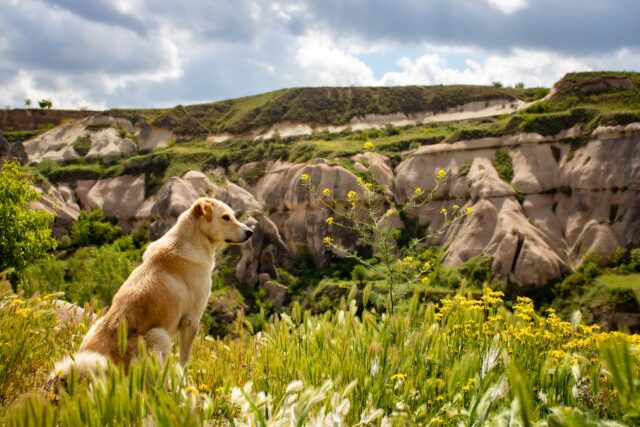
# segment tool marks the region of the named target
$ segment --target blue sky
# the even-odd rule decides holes
[[[640,1],[631,0],[259,0],[0,0],[0,106],[22,107],[25,99],[52,98],[54,106],[72,108],[157,107],[204,102],[253,94],[285,87],[335,85],[479,84],[501,81],[509,86],[521,81],[528,86],[551,85],[566,72],[585,70],[640,70]]]

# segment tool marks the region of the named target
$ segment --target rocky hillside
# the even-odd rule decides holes
[[[167,110],[112,111],[65,123],[22,143],[1,142],[0,153],[19,153],[42,179],[42,206],[57,214],[56,234],[64,234],[81,211],[99,208],[127,230],[148,221],[156,237],[170,226],[178,214],[200,195],[212,194],[249,216],[257,235],[242,251],[235,277],[251,286],[277,279],[277,266],[289,266],[307,249],[319,267],[331,257],[321,240],[328,233],[327,212],[299,183],[301,174],[308,173],[318,188],[330,188],[338,199],[345,200],[347,192],[357,187],[357,176],[371,176],[397,205],[405,202],[417,188],[431,188],[436,169],[447,170],[448,180],[438,192],[433,203],[393,219],[394,226],[414,230],[437,229],[442,221],[441,208],[472,207],[475,213],[433,242],[445,246],[445,264],[458,265],[481,254],[492,258],[493,275],[518,286],[541,286],[577,268],[587,253],[601,254],[603,262],[618,248],[640,247],[640,114],[640,75],[632,73],[567,74],[544,99],[535,101],[534,91],[487,87],[329,88],[287,90],[242,99]],[[360,154],[364,140],[372,140],[376,154]],[[355,236],[343,235],[342,244],[354,246]]]

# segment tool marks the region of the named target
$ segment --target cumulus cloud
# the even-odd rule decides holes
[[[341,49],[327,36],[316,33],[312,33],[299,38],[299,45],[295,57],[296,64],[306,75],[308,80],[318,85],[342,86],[355,85],[367,85],[373,82],[373,71],[364,62],[353,55]]]
[[[460,68],[453,67],[438,53],[428,54],[413,60],[409,58],[401,58],[397,64],[401,70],[396,72],[387,72],[378,82],[383,85],[434,84],[452,84],[456,83],[473,84],[490,84],[497,81],[507,85],[513,85],[520,82],[525,83],[529,86],[550,86],[567,72],[591,70],[589,64],[574,58],[569,58],[550,53],[515,49],[512,53],[505,55],[489,55],[483,61],[467,60],[464,67]]]
[[[490,6],[491,6],[506,14],[511,14],[527,6],[527,0],[487,0]]]

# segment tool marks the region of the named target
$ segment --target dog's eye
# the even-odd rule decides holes
[[[223,220],[228,221],[230,220],[230,216],[228,214],[224,214],[222,217]]]

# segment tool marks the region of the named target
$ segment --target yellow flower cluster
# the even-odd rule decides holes
[[[333,238],[329,236],[325,236],[323,239],[323,241],[324,245],[328,246],[332,245],[333,241]]]
[[[300,176],[300,180],[305,184],[306,184],[310,183],[311,179],[310,175],[306,174],[308,173],[304,173]]]
[[[332,195],[332,191],[328,188],[324,188],[322,191],[322,195],[326,197],[330,197]]]
[[[374,149],[374,144],[370,141],[365,141],[363,145],[363,149],[366,151],[373,151]]]
[[[327,218],[326,221],[327,224],[330,225],[334,224],[334,218],[330,216],[330,217]]]

